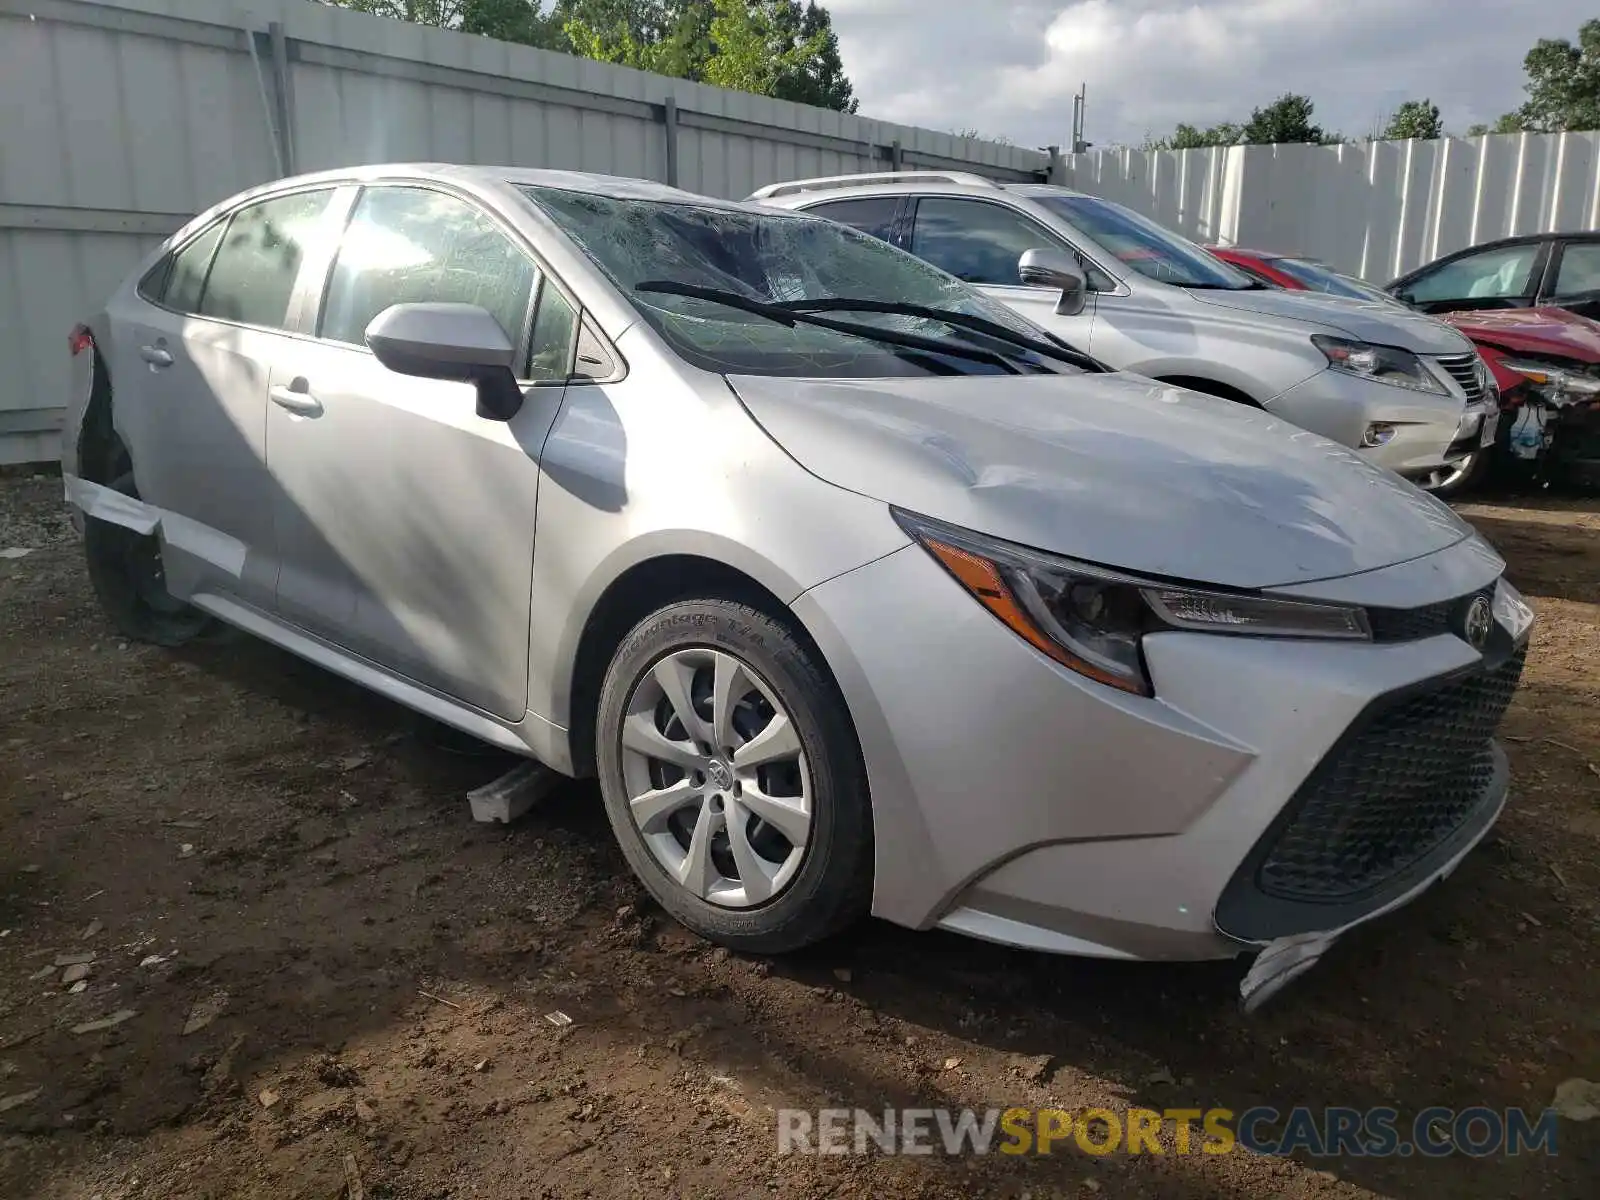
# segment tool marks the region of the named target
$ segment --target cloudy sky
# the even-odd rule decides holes
[[[1070,137],[1072,96],[1081,83],[1088,86],[1089,141],[1139,144],[1147,133],[1164,134],[1180,121],[1201,125],[1248,117],[1250,110],[1292,90],[1312,96],[1319,125],[1352,136],[1369,135],[1404,99],[1427,96],[1440,106],[1448,132],[1462,133],[1474,122],[1488,122],[1522,102],[1522,57],[1538,37],[1575,37],[1581,22],[1600,15],[1596,0],[999,0],[827,0],[864,115],[945,130],[972,128],[1031,146],[1066,143]]]

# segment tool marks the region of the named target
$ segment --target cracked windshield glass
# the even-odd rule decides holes
[[[662,282],[716,290],[759,305],[853,299],[935,308],[985,319],[1039,341],[1049,335],[940,270],[853,229],[815,218],[696,204],[604,196],[555,188],[531,187],[522,190],[600,266],[652,326],[688,361],[714,372],[812,377],[872,377],[941,374],[993,374],[1005,369],[996,363],[954,356],[981,349],[1006,355],[1017,370],[1070,371],[1064,364],[939,320],[899,313],[833,312],[827,320],[939,341],[951,347],[955,354],[885,344],[857,335],[798,322],[791,326],[720,300],[635,290],[638,285]]]

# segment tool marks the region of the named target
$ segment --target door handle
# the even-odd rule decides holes
[[[141,358],[154,369],[162,369],[172,366],[175,358],[161,344],[141,346],[140,351]]]
[[[323,405],[309,391],[304,380],[298,379],[288,386],[278,385],[269,389],[269,397],[273,403],[296,415],[307,417],[319,417],[324,412]]]

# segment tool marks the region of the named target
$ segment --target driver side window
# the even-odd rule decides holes
[[[1065,247],[1018,214],[994,204],[947,197],[925,197],[918,204],[910,249],[914,254],[966,282],[980,285],[1019,286],[1018,260],[1028,249]]]
[[[1052,233],[1025,216],[999,204],[955,197],[925,197],[918,203],[910,247],[911,253],[971,284],[1019,287],[1018,259],[1030,249],[1061,249],[1073,254],[1087,274],[1090,291],[1111,291],[1116,284],[1085,261],[1083,256]]]
[[[1411,300],[1423,303],[1442,301],[1516,298],[1528,295],[1530,276],[1540,248],[1536,242],[1488,250],[1457,259],[1417,278],[1405,290]]]
[[[341,245],[327,288],[319,332],[323,338],[363,346],[368,323],[391,305],[415,302],[451,302],[478,305],[493,315],[514,343],[526,326],[537,271],[533,263],[488,216],[459,198],[429,189],[400,186],[373,186],[363,191]]]

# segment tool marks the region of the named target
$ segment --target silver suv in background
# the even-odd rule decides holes
[[[1492,381],[1469,340],[1442,322],[1387,305],[1269,289],[1153,222],[1115,203],[1050,185],[1003,185],[966,173],[918,172],[832,177],[767,185],[749,199],[829,217],[900,246],[986,292],[1104,363],[1145,376],[1247,403],[1350,447],[1404,476],[1420,479],[1473,452],[1493,425]],[[1050,270],[1019,271],[1019,260],[1032,250],[1036,264],[1081,269],[1087,295],[1062,295],[1070,279]]]

